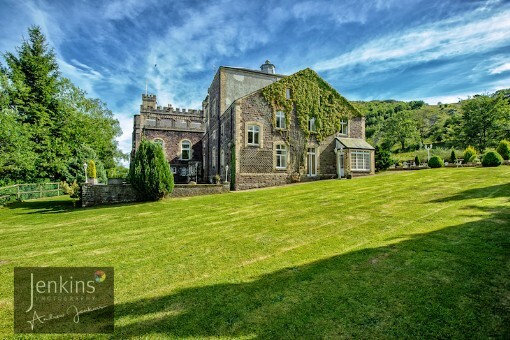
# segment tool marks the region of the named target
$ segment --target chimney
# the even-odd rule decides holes
[[[269,60],[266,60],[266,62],[260,66],[261,71],[270,74],[275,74],[275,65],[271,64]]]

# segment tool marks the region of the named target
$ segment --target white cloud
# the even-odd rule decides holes
[[[501,64],[489,70],[489,73],[492,74],[497,74],[505,72],[510,71],[510,63],[503,63],[505,64]]]
[[[510,40],[508,33],[510,29],[510,10],[506,9],[489,18],[479,17],[480,13],[460,17],[456,17],[431,24],[423,25],[403,32],[393,33],[370,41],[352,51],[331,59],[322,61],[315,64],[314,68],[320,71],[339,69],[350,67],[361,64],[370,72],[388,71],[405,65],[436,60],[442,58],[449,58],[472,53],[479,53],[508,44]]]

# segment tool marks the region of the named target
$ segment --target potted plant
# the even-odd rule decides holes
[[[124,180],[124,178],[121,173],[120,173],[114,168],[108,170],[108,185],[119,185],[123,184]]]
[[[216,174],[213,178],[215,184],[220,184],[221,178],[219,174]]]

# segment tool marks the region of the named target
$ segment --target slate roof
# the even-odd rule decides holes
[[[374,147],[373,147],[363,139],[353,138],[336,137],[336,141],[337,139],[345,148],[350,149],[361,149],[374,150]]]

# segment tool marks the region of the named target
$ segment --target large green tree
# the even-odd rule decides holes
[[[47,180],[80,180],[83,172],[81,164],[92,158],[101,167],[114,168],[118,159],[124,156],[120,151],[115,139],[121,132],[119,124],[105,104],[100,100],[87,98],[86,93],[74,85],[67,79],[60,76],[54,51],[48,45],[39,27],[31,27],[28,31],[28,38],[23,40],[15,53],[4,53],[6,67],[0,66],[0,96],[1,122],[4,130],[0,135],[2,139],[0,169],[0,180],[21,182]]]
[[[469,99],[462,102],[463,122],[462,128],[463,138],[466,145],[473,145],[483,153],[487,147],[496,146],[500,139],[504,138],[506,133],[505,130],[508,124],[509,116],[510,112],[508,103],[503,96],[497,94],[491,95],[477,95]]]
[[[396,143],[400,143],[401,150],[405,149],[406,145],[412,144],[417,142],[419,138],[419,135],[415,120],[412,115],[411,111],[403,111],[393,115],[391,117],[384,121],[384,137],[385,141],[388,145],[392,145]]]

